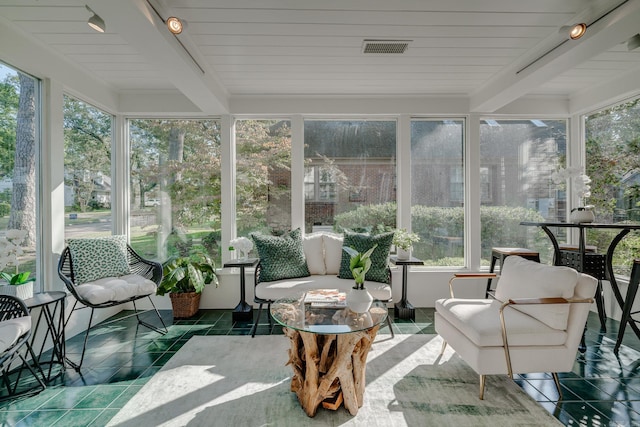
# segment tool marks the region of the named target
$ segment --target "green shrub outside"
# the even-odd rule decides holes
[[[431,207],[418,205],[412,207],[412,231],[420,236],[421,240],[414,245],[413,252],[415,256],[423,260],[429,265],[447,266],[454,265],[458,266],[463,265],[464,212],[462,207]],[[539,227],[527,227],[520,225],[520,221],[545,221],[537,211],[520,207],[500,207],[481,207],[481,229],[482,242],[481,255],[484,263],[488,264],[492,247],[526,247],[541,252],[541,258],[551,260],[551,242]],[[355,210],[339,214],[334,217],[334,230],[340,232],[346,229],[365,228],[375,230],[395,228],[396,218],[396,203],[386,203],[385,204],[360,206]]]
[[[0,203],[0,217],[8,216],[10,213],[11,207],[9,203],[1,202]]]

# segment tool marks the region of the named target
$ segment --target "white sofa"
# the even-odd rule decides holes
[[[483,399],[485,375],[502,374],[552,372],[560,394],[559,380],[556,373],[570,371],[573,367],[598,280],[588,275],[579,273],[570,268],[541,264],[516,256],[510,256],[505,260],[496,289],[495,299],[469,299],[455,298],[452,291],[452,298],[436,300],[435,329],[447,344],[480,375],[480,399]],[[458,278],[479,279],[483,274],[458,274]],[[502,310],[504,315],[504,323],[500,322]]]
[[[354,279],[343,279],[338,277],[342,256],[343,236],[328,232],[318,232],[303,236],[303,248],[310,275],[306,277],[292,278],[266,282],[260,281],[260,264],[256,269],[255,279],[254,300],[259,306],[259,311],[251,332],[254,337],[260,317],[263,304],[267,305],[279,298],[289,296],[298,291],[304,291],[312,289],[338,289],[347,293],[354,286]],[[386,302],[392,302],[391,273],[389,269],[389,284],[370,281],[365,281],[365,286],[374,299]]]

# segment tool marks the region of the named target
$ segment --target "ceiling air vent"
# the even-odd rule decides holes
[[[363,45],[363,54],[401,54],[405,52],[408,48],[409,44],[412,40],[381,40],[365,39]]]

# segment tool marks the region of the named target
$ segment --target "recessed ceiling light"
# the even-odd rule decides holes
[[[177,35],[183,32],[184,27],[183,23],[179,18],[175,17],[169,17],[166,22],[167,27],[171,33]]]

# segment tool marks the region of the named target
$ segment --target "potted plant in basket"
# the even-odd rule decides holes
[[[371,266],[372,262],[370,258],[371,255],[378,245],[376,244],[365,252],[361,253],[350,247],[343,247],[343,250],[350,255],[350,269],[354,279],[355,283],[353,290],[348,293],[346,298],[347,304],[351,311],[358,313],[363,313],[368,311],[373,300],[371,296],[364,286],[365,277]]]
[[[21,245],[28,233],[24,230],[17,230],[13,229],[7,231],[5,235],[0,240],[0,277],[6,281],[6,284],[0,285],[0,293],[16,296],[22,299],[28,299],[33,297],[33,282],[37,279],[30,277],[31,273],[28,271],[19,273],[19,268],[20,262],[18,257],[24,254]],[[15,273],[10,273],[1,271],[8,267],[15,267]]]
[[[168,292],[171,299],[174,318],[189,318],[196,314],[198,310],[201,294],[205,286],[211,284],[219,285],[219,281],[215,271],[215,265],[209,256],[200,253],[187,257],[172,257],[163,264],[163,277],[156,293],[158,295],[164,295]]]

